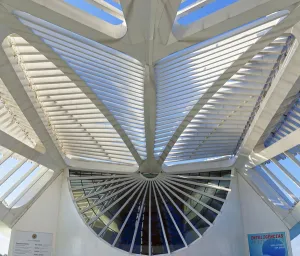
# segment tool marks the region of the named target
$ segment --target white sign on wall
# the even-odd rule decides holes
[[[29,232],[20,231],[16,231],[15,236],[13,248],[13,252],[12,256],[51,256],[52,254],[52,248],[53,234],[49,233]]]

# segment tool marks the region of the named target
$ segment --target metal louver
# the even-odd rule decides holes
[[[187,246],[202,236],[207,229],[212,226],[222,207],[230,190],[231,171],[219,171],[194,173],[174,174],[161,173],[156,176],[152,174],[116,174],[97,172],[76,171],[72,170],[70,174],[70,185],[75,203],[81,216],[87,225],[100,237],[113,246],[134,254],[151,255],[170,253]]]
[[[139,61],[127,55],[101,44],[76,34],[45,21],[21,12],[16,12],[21,22],[25,25],[32,29],[33,33],[40,37],[44,43],[51,47],[86,84],[109,110],[120,124],[132,142],[141,157],[146,159],[146,147],[144,125],[144,68]]]

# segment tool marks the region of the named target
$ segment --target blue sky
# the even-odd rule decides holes
[[[73,6],[82,10],[92,15],[102,19],[112,24],[117,25],[122,23],[122,21],[96,7],[93,5],[89,3],[84,0],[65,0],[66,3],[73,5]],[[113,1],[111,0],[106,0],[106,2],[110,3],[116,7],[120,9],[121,7]]]
[[[239,0],[215,0],[215,1],[203,7],[180,19],[178,22],[183,25],[187,25],[218,10],[223,8],[238,1]],[[103,11],[99,9],[95,6],[89,3],[84,0],[64,0],[65,2],[90,14],[106,21],[115,25],[121,24],[122,21]],[[179,9],[185,8],[187,6],[193,3],[198,0],[187,0],[181,4]],[[121,9],[121,6],[112,0],[104,0],[119,9]]]

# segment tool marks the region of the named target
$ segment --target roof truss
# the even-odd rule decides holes
[[[250,2],[243,0],[196,22],[186,29],[179,27],[175,20],[182,14],[178,14],[179,0],[173,1],[169,0],[145,1],[121,0],[127,31],[124,31],[125,23],[114,30],[104,22],[74,10],[59,1],[44,5],[44,1],[38,0],[2,0],[9,11],[19,10],[27,12],[34,16],[16,13],[33,25],[45,26],[45,22],[33,17],[39,17],[68,30],[77,33],[76,37],[86,36],[86,40],[92,39],[129,55],[139,60],[145,69],[144,80],[144,99],[143,103],[145,122],[147,168],[157,169],[159,165],[163,165],[174,145],[184,131],[194,134],[193,128],[186,130],[200,111],[204,111],[203,117],[212,119],[221,113],[207,115],[205,107],[214,96],[219,96],[218,92],[231,77],[263,49],[299,21],[300,12],[298,6],[300,0],[291,0],[283,1],[275,0]],[[219,77],[199,98],[195,100],[195,104],[185,117],[179,122],[179,126],[169,140],[159,158],[158,165],[154,156],[154,134],[157,116],[156,103],[155,73],[152,67],[158,59],[199,42],[203,42],[215,36],[266,15],[281,10],[291,11],[279,24],[273,27],[263,35],[236,59],[231,62]],[[77,69],[71,68],[70,63],[54,50],[53,44],[45,43],[46,38],[41,35],[37,36],[7,12],[3,18],[3,22],[10,25],[10,33],[15,33],[23,38],[40,53],[63,72],[79,89],[91,103],[96,106],[117,132],[138,164],[142,166],[144,162],[138,148],[135,144],[131,135],[114,115],[113,111],[105,105],[104,100],[100,100],[79,73]],[[76,143],[77,149],[73,152],[75,157],[93,158],[101,160],[101,155],[93,143],[84,145],[89,149],[88,153],[80,147],[80,142],[75,140],[85,140],[83,136],[75,135],[78,127],[67,127],[68,129],[72,128],[71,134],[66,135],[62,129],[59,133],[65,136],[73,135],[74,141],[68,142],[64,149],[74,148]],[[196,157],[215,157],[216,153],[213,146],[218,137],[217,131],[210,146],[205,147],[207,154],[199,153],[195,154]],[[58,92],[52,91],[50,96],[46,90],[42,102],[47,105],[49,96],[58,100],[65,95],[63,89]],[[55,124],[67,124],[57,111],[55,117]],[[219,147],[217,154],[221,155],[230,154],[225,145]],[[95,138],[97,133],[84,132],[84,136]],[[235,131],[232,131],[232,145],[239,136],[235,136]],[[140,16],[140,10],[147,10],[143,20]],[[89,117],[82,117],[87,113],[81,112],[79,117],[88,121]],[[78,98],[73,92],[74,106],[81,105],[75,102]],[[76,11],[78,16],[78,21],[74,21],[72,16]],[[174,155],[180,154],[179,148],[174,147]],[[53,141],[45,144],[58,144],[52,136]],[[47,134],[51,140],[51,132],[48,128]],[[229,117],[235,119],[240,113]],[[224,130],[233,128],[224,126]],[[220,19],[213,19],[217,14]],[[95,113],[94,118],[101,118]],[[32,25],[27,24],[30,28],[35,29]],[[201,0],[198,6],[193,8],[201,7]],[[241,130],[243,126],[234,128]],[[54,154],[60,154],[56,149]],[[55,29],[54,25],[48,29]],[[187,141],[182,140],[182,145]],[[80,72],[88,72],[81,69]],[[33,73],[38,74],[37,69]],[[60,102],[63,108],[64,102]],[[188,148],[189,152],[194,148]],[[38,132],[34,129],[39,137]],[[222,26],[218,25],[222,22]]]

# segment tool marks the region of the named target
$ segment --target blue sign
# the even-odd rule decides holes
[[[250,256],[288,256],[288,251],[286,241],[286,237],[284,232],[274,232],[272,233],[250,234],[248,236],[248,240],[249,246]]]

